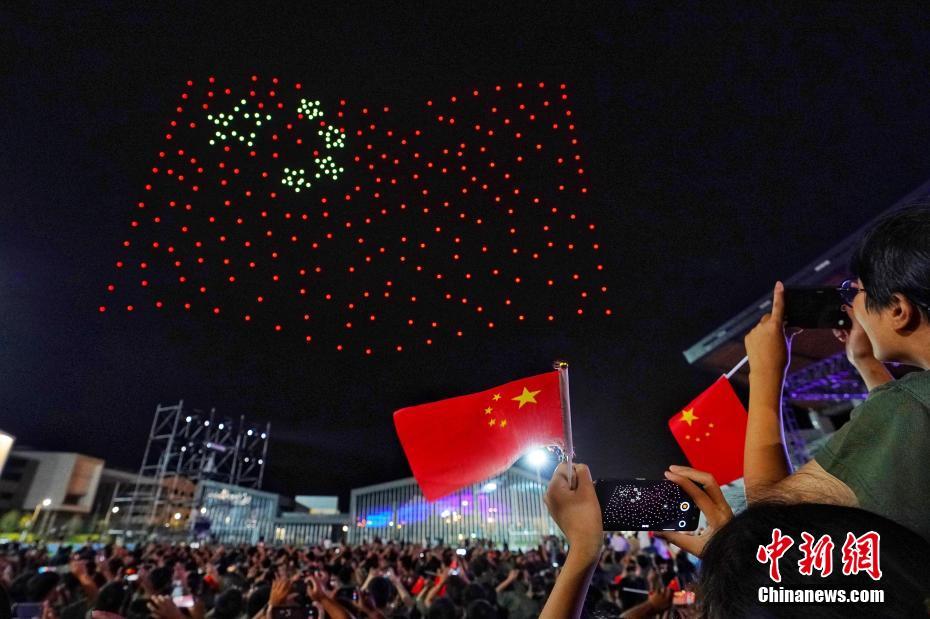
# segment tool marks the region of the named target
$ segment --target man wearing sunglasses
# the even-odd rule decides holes
[[[930,313],[930,207],[912,207],[886,216],[862,238],[849,265],[857,278],[844,283],[837,291],[851,318],[851,330],[836,333],[845,344],[848,359],[857,368],[870,392],[867,400],[854,409],[849,422],[837,431],[814,459],[792,474],[782,436],[780,409],[784,376],[788,363],[790,340],[785,338],[783,285],[775,284],[772,311],[744,338],[750,365],[750,395],[744,470],[747,500],[751,503],[768,500],[827,503],[860,507],[882,514],[908,527],[930,540]],[[921,368],[894,381],[884,366],[889,361]]]

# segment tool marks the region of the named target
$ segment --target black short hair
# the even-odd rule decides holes
[[[117,581],[113,581],[106,584],[100,588],[97,598],[94,604],[94,610],[104,611],[116,614],[121,614],[123,605],[127,597],[127,589],[124,584]]]
[[[213,613],[216,619],[235,619],[242,613],[245,607],[242,591],[236,588],[232,588],[225,591],[215,598]]]
[[[395,588],[388,579],[382,576],[378,576],[371,580],[368,587],[368,591],[371,595],[375,606],[380,609],[386,607],[390,601]]]
[[[753,506],[736,516],[710,538],[703,555],[698,589],[706,619],[737,619],[753,617],[831,617],[847,619],[880,615],[891,617],[926,616],[924,600],[930,592],[930,575],[925,564],[930,551],[930,543],[908,529],[884,517],[858,508],[810,503],[794,504],[763,503]],[[884,589],[884,604],[844,604],[760,603],[758,597],[761,587],[792,589],[812,588],[856,590]],[[874,530],[880,535],[880,564],[883,576],[877,582],[865,573],[843,575],[840,551],[849,532],[858,536]],[[816,570],[811,577],[799,573],[801,532],[806,532],[818,539],[828,533],[833,541],[833,572],[824,578]],[[775,527],[795,540],[779,562],[782,582],[774,583],[769,576],[769,564],[759,562],[756,557],[757,548],[771,543]]]
[[[449,598],[441,597],[434,600],[427,612],[427,619],[457,619],[457,610],[455,605]]]
[[[246,606],[246,610],[247,614],[250,618],[257,614],[268,602],[270,598],[271,587],[266,584],[260,584],[253,589],[249,595]]]
[[[166,594],[170,593],[172,582],[172,568],[165,566],[160,566],[150,570],[148,577],[151,584],[156,593],[162,594]]]
[[[35,602],[41,602],[45,600],[53,590],[57,587],[61,580],[58,573],[51,571],[37,574],[31,577],[28,582],[26,588],[27,595],[30,601]]]
[[[877,311],[889,306],[893,293],[900,293],[918,306],[922,315],[930,320],[930,204],[920,204],[907,207],[884,216],[862,237],[851,258],[850,271],[861,280],[866,293],[866,307],[871,311]]]
[[[498,615],[497,611],[491,603],[483,599],[477,599],[479,600],[474,600],[467,605],[465,615],[466,619],[497,619]]]

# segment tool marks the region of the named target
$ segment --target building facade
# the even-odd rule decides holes
[[[333,542],[340,542],[346,540],[352,515],[335,513],[327,514],[312,514],[299,512],[281,513],[274,523],[274,534],[271,541],[276,544],[299,545],[297,546],[327,545]]]
[[[545,535],[562,535],[542,501],[547,484],[536,475],[514,466],[505,472],[430,503],[425,500],[413,477],[356,489],[351,492],[350,510],[353,518],[348,537],[349,543],[359,543],[373,539],[405,541],[430,545],[464,543],[466,539],[485,539],[513,549],[535,547]]]
[[[193,501],[194,511],[192,526],[194,536],[227,544],[255,544],[263,540],[271,544],[273,538],[275,522],[278,512],[279,496],[276,494],[214,481],[201,481],[196,488]]]

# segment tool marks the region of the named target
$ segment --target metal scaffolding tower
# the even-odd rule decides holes
[[[184,537],[188,534],[194,511],[195,489],[203,480],[250,488],[260,489],[266,464],[270,422],[258,427],[247,423],[245,416],[240,416],[238,423],[231,418],[217,415],[215,409],[205,412],[198,409],[186,410],[182,399],[178,404],[157,406],[139,471],[131,491],[114,496],[110,509],[111,533],[134,537]]]

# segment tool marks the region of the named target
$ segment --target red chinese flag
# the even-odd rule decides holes
[[[731,482],[743,476],[744,449],[747,420],[747,413],[726,377],[722,375],[713,385],[698,396],[680,412],[675,414],[668,422],[671,431],[693,468],[711,473],[720,485]]]
[[[482,392],[398,410],[394,413],[395,427],[411,468],[427,500],[432,501],[508,469],[527,449],[539,446],[564,445],[564,437],[558,372],[554,371],[514,381]]]

